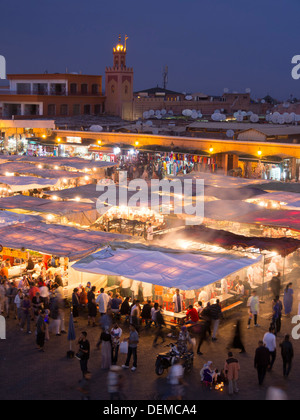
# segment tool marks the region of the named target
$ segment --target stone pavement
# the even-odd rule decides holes
[[[299,389],[300,379],[300,341],[293,341],[295,357],[291,374],[288,380],[282,377],[282,365],[279,347],[275,364],[272,372],[268,373],[263,387],[259,387],[257,383],[257,375],[253,365],[254,355],[257,344],[269,327],[270,300],[261,306],[262,313],[259,322],[262,327],[246,330],[247,310],[246,307],[221,324],[219,331],[219,338],[217,342],[204,342],[202,349],[204,356],[195,355],[195,361],[193,373],[185,375],[186,387],[185,400],[265,400],[267,388],[272,385],[279,387],[285,391],[290,399],[298,400],[300,395]],[[20,331],[15,320],[9,319],[7,323],[7,340],[0,340],[0,367],[1,377],[0,400],[81,400],[81,395],[77,385],[81,375],[78,359],[69,360],[66,356],[69,346],[66,334],[59,337],[51,335],[50,341],[46,343],[46,353],[37,352],[35,342],[35,334],[28,335]],[[138,400],[155,400],[164,399],[168,388],[165,374],[159,378],[154,371],[155,361],[157,353],[168,351],[161,344],[156,348],[152,348],[153,334],[142,331],[140,337],[140,343],[138,351],[138,367],[137,372],[125,371],[125,394],[127,399]],[[240,355],[237,350],[232,352],[239,359],[241,367],[239,384],[240,392],[232,397],[227,396],[227,392],[211,391],[202,387],[199,374],[203,364],[209,360],[213,361],[215,368],[222,369],[227,355],[226,347],[232,338],[235,322],[240,317],[243,324],[243,338],[247,353]],[[100,334],[100,328],[87,327],[86,314],[80,317],[76,330],[77,338],[81,330],[86,330],[91,344],[91,357],[89,363],[89,369],[93,375],[90,381],[90,394],[92,400],[104,400],[108,399],[106,380],[107,372],[101,370],[100,365],[101,357],[100,352],[96,350],[96,344]],[[281,342],[285,333],[291,333],[293,326],[290,319],[283,317],[282,334],[278,337],[277,342]],[[118,364],[124,364],[125,356],[120,354]],[[128,326],[124,326],[124,336],[127,336]],[[296,301],[293,313],[297,313],[296,306]],[[173,340],[168,338],[167,343]],[[77,346],[72,347],[76,350]]]

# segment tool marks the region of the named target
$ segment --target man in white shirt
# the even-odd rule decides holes
[[[180,290],[178,289],[176,289],[176,292],[174,296],[173,297],[173,304],[174,312],[177,313],[182,312],[183,310],[183,297],[180,293]]]
[[[250,329],[251,321],[254,316],[254,323],[255,327],[259,327],[258,321],[259,307],[259,299],[256,293],[256,291],[252,291],[252,296],[248,299],[247,306],[249,309],[249,315],[248,324],[247,328]]]
[[[276,337],[273,333],[273,331],[271,327],[269,328],[269,332],[264,335],[263,342],[266,348],[269,350],[270,354],[270,360],[271,358],[269,370],[271,370],[273,366],[276,359]]]
[[[106,314],[108,305],[110,298],[108,294],[104,292],[104,288],[101,288],[100,293],[101,294],[97,297],[96,302],[99,307],[99,311],[101,316]]]

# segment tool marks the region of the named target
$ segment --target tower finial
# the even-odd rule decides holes
[[[121,34],[119,34],[119,45],[121,42]]]

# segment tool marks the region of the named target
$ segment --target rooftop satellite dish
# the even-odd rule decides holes
[[[281,116],[278,118],[278,123],[281,125],[285,123],[285,119],[283,115],[279,115]]]
[[[161,115],[161,111],[160,110],[156,110],[155,113],[156,117],[157,116]]]
[[[234,131],[232,130],[227,130],[226,135],[228,138],[232,138],[234,135]]]
[[[157,114],[156,117],[157,119],[161,119],[162,117],[162,115],[161,114]]]
[[[250,88],[246,88],[245,92],[247,93],[251,93],[251,89]]]
[[[291,114],[287,113],[284,114],[285,123],[289,124],[293,122],[293,116],[292,118]]]
[[[185,99],[189,101],[190,101],[194,98],[190,95],[186,95],[188,96],[185,96]]]
[[[170,115],[174,115],[173,111],[171,110],[169,110],[168,113]]]
[[[286,102],[284,104],[283,102],[283,107],[287,109],[288,108],[290,107],[290,103]]]
[[[146,119],[150,118],[148,117],[150,116],[148,111],[145,111],[143,114],[143,118]]]
[[[147,121],[146,124],[148,127],[154,126],[153,125],[152,121]]]
[[[198,112],[197,111],[193,111],[191,116],[193,119],[197,119],[198,117]]]
[[[166,115],[167,113],[168,112],[164,109],[161,110],[161,115]]]
[[[266,102],[263,98],[261,101],[261,104],[265,104]]]
[[[229,91],[229,89],[228,88],[224,88],[224,93],[228,93]]]
[[[101,132],[103,131],[103,127],[99,125],[92,125],[89,129],[89,131],[96,132]]]
[[[257,123],[259,120],[259,116],[255,114],[254,114],[250,116],[250,121],[253,123]]]
[[[149,112],[149,116],[154,116],[155,115],[155,111],[151,109],[152,110],[147,111]]]

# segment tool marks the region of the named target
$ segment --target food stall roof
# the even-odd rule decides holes
[[[68,257],[71,261],[75,261],[88,255],[96,251],[111,242],[130,239],[130,237],[123,235],[112,234],[104,232],[100,232],[88,231],[65,226],[50,224],[39,222],[29,222],[27,223],[20,223],[8,226],[0,227],[0,244],[4,247],[16,249],[23,248],[50,255],[54,255],[60,257]]]
[[[33,221],[39,221],[42,219],[38,216],[32,216],[21,214],[14,213],[10,211],[0,211],[0,225],[7,226],[13,224],[23,223]]]
[[[50,196],[56,196],[61,199],[64,200],[74,200],[78,197],[82,200],[90,200],[96,202],[99,197],[101,193],[100,192],[96,190],[96,184],[89,184],[87,185],[80,186],[78,187],[70,188],[59,191],[47,192],[46,194]]]
[[[49,169],[43,169],[39,168],[35,165],[27,163],[17,162],[8,162],[0,164],[0,174],[5,175],[8,171],[8,173],[23,174],[31,176],[31,175],[43,178],[51,178],[55,179],[60,178],[77,178],[86,176],[86,173],[82,172],[73,172],[61,170]]]
[[[275,238],[253,237],[248,237],[241,235],[237,235],[227,231],[211,229],[203,226],[195,226],[191,227],[186,227],[185,232],[189,241],[193,241],[210,244],[230,249],[240,247],[244,249],[253,248],[259,249],[261,251],[267,251],[276,252],[283,256],[286,256],[294,252],[300,248],[300,241],[292,238]]]
[[[61,215],[74,212],[83,212],[93,210],[95,210],[95,205],[87,203],[81,203],[73,201],[63,202],[50,200],[27,196],[21,195],[18,195],[9,197],[0,198],[0,209],[20,209],[28,211],[46,213],[51,213]]]
[[[38,157],[28,156],[10,155],[8,156],[4,155],[0,157],[0,161],[8,162],[9,161],[14,161],[32,163],[36,165],[38,164],[51,165],[57,166],[61,168],[66,167],[76,169],[78,170],[91,169],[95,167],[98,168],[104,168],[104,169],[109,167],[118,166],[119,163],[98,161],[72,157],[68,158],[58,157]]]
[[[237,221],[237,217],[238,218],[244,215],[246,219],[248,214],[251,219],[251,214],[261,209],[260,205],[234,200],[221,200],[217,201],[205,202],[205,207],[204,212],[205,218],[222,221]]]
[[[236,218],[236,221],[240,223],[253,224],[258,224],[266,226],[280,227],[300,231],[300,211],[294,210],[274,210],[264,209],[262,210],[253,212]]]
[[[6,185],[10,188],[12,192],[25,191],[36,189],[42,189],[54,187],[59,181],[58,179],[47,179],[34,177],[20,176],[5,176],[0,178],[0,184]]]
[[[260,200],[272,201],[276,201],[281,203],[285,203],[286,206],[291,207],[299,207],[300,209],[300,194],[298,193],[286,192],[271,192],[263,194],[256,198]],[[255,197],[251,198],[255,200]]]
[[[178,288],[182,290],[190,290],[199,289],[216,282],[229,275],[260,261],[260,256],[256,259],[244,258],[239,258],[235,256],[224,254],[202,253],[189,253],[167,250],[143,247],[136,247],[132,246],[126,250],[125,246],[112,250],[108,247],[79,261],[71,267],[77,271],[96,274],[120,276],[169,288]]]

